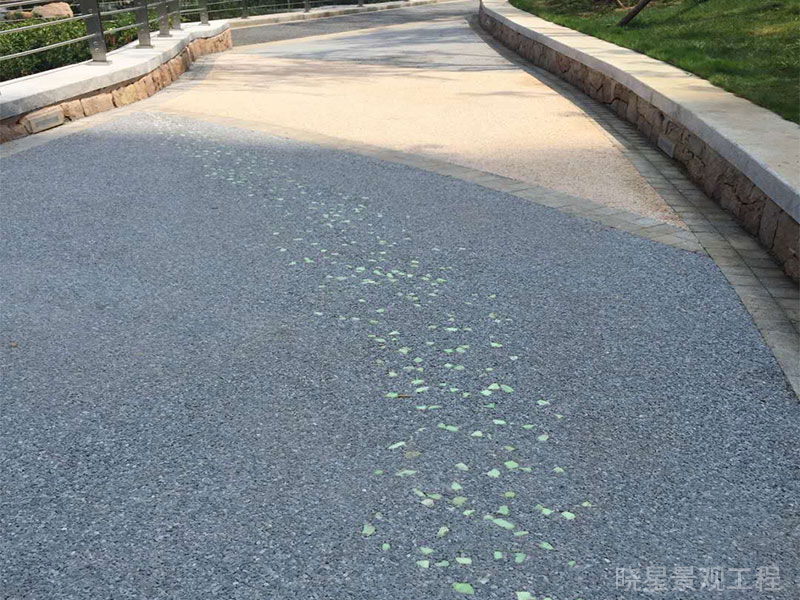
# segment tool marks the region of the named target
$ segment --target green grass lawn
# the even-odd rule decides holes
[[[654,0],[624,29],[615,24],[627,12],[616,5],[608,5],[596,0],[510,0],[514,6],[556,23],[637,51],[672,64],[708,80],[718,86],[767,108],[793,122],[800,123],[800,0]],[[635,4],[634,0],[622,0],[627,4]]]

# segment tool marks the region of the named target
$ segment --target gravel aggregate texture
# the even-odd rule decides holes
[[[544,80],[503,57],[476,33],[467,20],[476,13],[477,3],[467,1],[282,25],[234,29],[234,50],[214,57],[213,66],[202,82],[164,104],[166,109],[263,122],[439,159],[565,193],[682,227],[680,218],[627,159],[619,145],[591,116]],[[237,38],[241,31],[250,31],[248,39]]]
[[[469,597],[496,599],[646,598],[655,594],[615,587],[617,568],[647,568],[666,567],[669,598],[797,598],[800,409],[773,357],[729,284],[709,258],[642,239],[502,193],[416,169],[189,118],[134,112],[4,158],[0,229],[0,527],[0,588],[7,599],[97,598],[398,600]],[[729,587],[738,568],[750,587],[761,566],[780,568],[779,591],[701,590],[701,568],[722,567]],[[678,592],[670,576],[677,565],[694,567],[696,591]]]
[[[438,19],[449,19],[477,13],[477,2],[469,1],[452,2],[394,9],[306,21],[236,27],[231,30],[234,46],[243,46],[313,36],[326,35],[412,23],[423,23]]]

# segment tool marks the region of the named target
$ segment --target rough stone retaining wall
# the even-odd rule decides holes
[[[564,79],[596,100],[608,105],[621,118],[626,119],[633,124],[664,152],[684,165],[691,179],[703,188],[706,194],[735,216],[744,229],[758,238],[763,245],[778,261],[793,280],[800,281],[800,225],[747,177],[694,133],[612,78],[589,67],[584,64],[514,30],[491,16],[481,3],[480,22],[482,27],[504,45],[532,63]]]
[[[102,89],[24,114],[13,116],[0,122],[0,144],[60,125],[67,121],[72,121],[117,107],[121,107],[151,96],[176,80],[201,56],[226,50],[232,47],[230,29],[213,37],[196,39],[189,43],[181,52],[159,67],[140,77],[106,88]]]

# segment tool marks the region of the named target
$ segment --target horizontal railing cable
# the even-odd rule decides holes
[[[0,35],[3,35],[42,28],[54,25],[58,25],[81,20],[85,20],[91,17],[91,15],[76,15],[78,16],[69,17],[52,21],[2,30],[0,30]]]
[[[150,37],[151,30],[158,29],[158,37],[170,37],[170,30],[180,30],[183,16],[193,20],[199,19],[201,24],[208,25],[210,14],[221,14],[246,18],[251,14],[276,12],[280,10],[303,10],[307,12],[313,7],[335,4],[337,0],[286,0],[275,2],[259,3],[255,0],[160,0],[152,2],[148,0],[133,0],[132,6],[102,10],[101,6],[120,6],[117,2],[93,0],[79,0],[79,13],[61,18],[47,19],[41,22],[5,28],[1,26],[26,22],[28,18],[17,19],[13,18],[0,22],[0,37],[78,22],[85,22],[86,34],[36,47],[30,48],[0,56],[0,61],[6,61],[32,55],[72,44],[87,42],[93,62],[105,63],[107,51],[106,36],[137,28],[138,47],[152,47]],[[39,4],[43,0],[14,0],[10,2],[0,2],[0,9],[5,9],[8,16],[15,16],[12,10]],[[113,27],[104,30],[104,18],[132,14],[133,23],[115,22]],[[358,0],[358,5],[363,5],[365,0]]]

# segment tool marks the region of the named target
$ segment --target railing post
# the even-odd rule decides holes
[[[172,5],[173,10],[171,12],[172,19],[171,28],[177,30],[181,30],[180,0],[173,0]]]
[[[242,8],[241,14],[241,18],[248,18],[248,4],[247,0],[241,0]]]
[[[310,0],[304,0],[304,12],[309,12],[310,10]]]
[[[95,36],[89,42],[91,55],[94,62],[107,62],[106,55],[107,51],[103,33],[101,16],[97,0],[80,0],[80,10],[82,14],[91,15],[86,21],[87,34]]]
[[[149,23],[147,0],[135,0],[135,12],[134,10],[135,21],[137,25],[138,47],[145,48],[152,48]]]
[[[159,24],[159,37],[170,37],[171,35],[169,31],[168,14],[167,0],[161,0],[158,4],[157,12]]]
[[[199,0],[200,14],[201,25],[209,25],[209,18],[207,6],[207,0]]]

